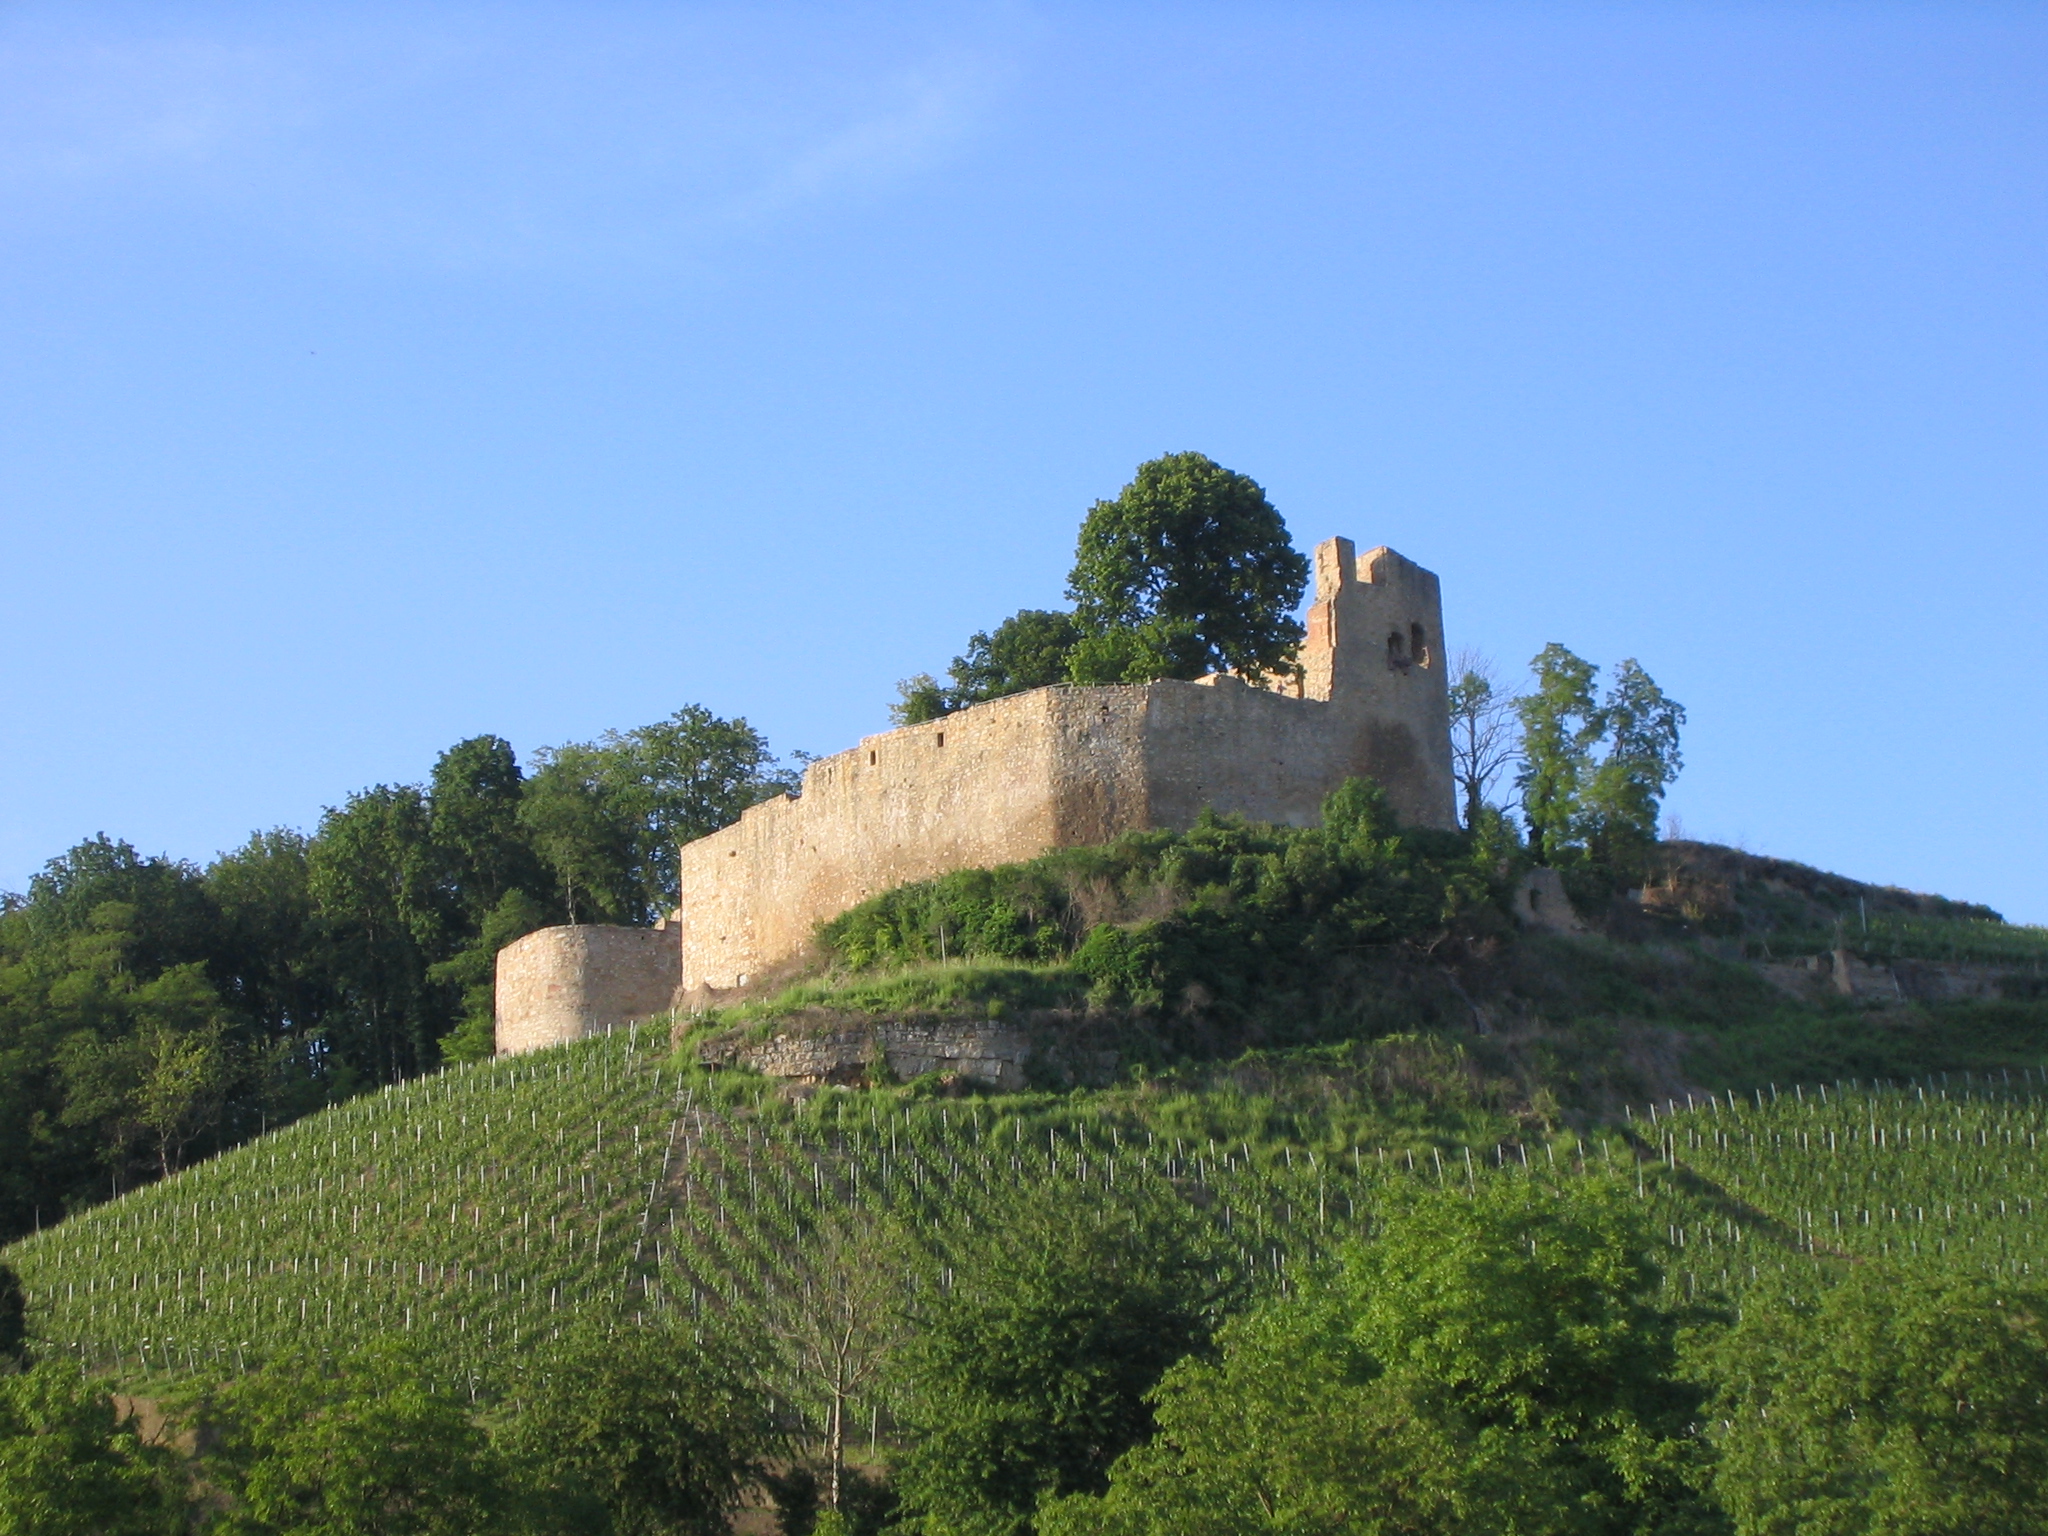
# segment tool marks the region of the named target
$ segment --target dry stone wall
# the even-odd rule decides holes
[[[713,1065],[742,1065],[773,1077],[811,1085],[872,1083],[884,1074],[903,1082],[935,1072],[981,1087],[1010,1090],[1024,1088],[1034,1042],[1030,1031],[993,1025],[961,1023],[889,1022],[812,1032],[790,1031],[762,1041],[726,1042],[705,1052],[703,1059]]]

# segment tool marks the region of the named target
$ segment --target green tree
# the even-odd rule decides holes
[[[1069,661],[1084,632],[1071,612],[1027,609],[1009,617],[992,632],[975,632],[965,655],[956,657],[949,670],[950,687],[940,685],[930,674],[921,674],[899,683],[899,702],[890,709],[893,721],[899,725],[922,723],[976,704],[1020,692],[1070,681]]]
[[[2020,1536],[2048,1529],[2048,1298],[1961,1274],[1916,1275],[1876,1263],[1851,1266],[1817,1297],[1760,1291],[1745,1295],[1740,1323],[1711,1358],[1720,1393],[1709,1418],[1720,1428],[1715,1488],[1740,1536]]]
[[[904,1352],[904,1418],[916,1442],[895,1478],[914,1531],[1007,1536],[1029,1531],[1040,1497],[1100,1489],[1115,1457],[1150,1434],[1153,1419],[1147,1396],[1169,1364],[1207,1342],[1229,1298],[1206,1230],[1171,1190],[1132,1186],[1111,1194],[1089,1186],[1059,1184],[1018,1191],[949,1244],[950,1287],[932,1286],[922,1326]]]
[[[605,762],[596,748],[573,744],[539,754],[540,767],[529,780],[519,809],[519,820],[555,882],[562,919],[571,924],[583,921],[622,922],[640,914],[633,860],[635,833],[624,812],[608,792]]]
[[[429,968],[430,981],[460,987],[463,1001],[462,1021],[439,1042],[443,1061],[472,1062],[489,1059],[495,1052],[495,964],[498,951],[524,935],[549,924],[550,914],[544,903],[520,889],[507,890],[496,906],[486,913],[476,937],[456,955]]]
[[[700,705],[687,705],[665,720],[627,732],[608,732],[599,740],[600,780],[627,828],[635,898],[642,921],[668,912],[679,898],[678,847],[736,822],[747,807],[798,788],[797,775],[779,768],[765,738],[742,718],[722,719]]]
[[[223,855],[205,870],[205,885],[220,914],[220,942],[210,969],[224,1001],[248,1028],[251,1102],[241,1106],[238,1129],[285,1122],[352,1089],[357,1075],[350,1064],[317,1047],[339,1006],[327,935],[316,914],[310,863],[311,839],[295,830],[280,828],[254,834],[240,848]]]
[[[1598,714],[1606,750],[1588,785],[1585,794],[1593,858],[1617,871],[1638,866],[1647,847],[1657,839],[1659,808],[1668,786],[1681,769],[1679,734],[1686,710],[1665,695],[1634,659],[1627,659],[1618,666]]]
[[[1188,1357],[1170,1369],[1154,1397],[1158,1433],[1116,1462],[1106,1494],[1071,1496],[1046,1507],[1038,1520],[1042,1536],[1448,1536],[1462,1536],[1476,1507],[1454,1470],[1473,1450],[1446,1415],[1391,1381],[1350,1334],[1345,1308],[1326,1295],[1270,1304],[1227,1325],[1219,1339],[1220,1358]]]
[[[53,1359],[16,1374],[0,1375],[0,1536],[168,1536],[185,1528],[185,1502],[175,1466],[167,1453],[140,1440],[131,1421],[121,1421],[102,1386],[82,1379],[75,1364]]]
[[[1345,1267],[1354,1338],[1390,1371],[1440,1395],[1455,1427],[1474,1436],[1473,1486],[1509,1489],[1513,1499],[1547,1488],[1556,1503],[1550,1530],[1596,1533],[1682,1528],[1702,1516],[1696,1493],[1705,1459],[1692,1431],[1701,1397],[1681,1381],[1677,1367],[1678,1318],[1656,1300],[1660,1276],[1649,1231],[1620,1188],[1586,1182],[1560,1191],[1522,1180],[1500,1180],[1469,1195],[1424,1195],[1388,1219],[1380,1240],[1357,1248]],[[1497,1451],[1505,1477],[1489,1470]]]
[[[733,1365],[692,1341],[683,1329],[667,1324],[624,1324],[586,1316],[528,1366],[503,1441],[535,1500],[555,1505],[566,1529],[640,1536],[723,1533],[759,1459],[773,1447],[772,1432],[759,1397]]]
[[[188,1147],[216,1131],[239,1076],[229,1017],[199,965],[174,968],[138,990],[134,1000],[142,1067],[136,1100],[137,1114],[162,1176],[182,1168]]]
[[[312,1358],[284,1358],[221,1389],[213,1409],[221,1439],[207,1459],[208,1473],[231,1501],[217,1528],[232,1536],[460,1536],[499,1528],[508,1504],[502,1470],[466,1403],[431,1384],[424,1363],[388,1341],[367,1347],[329,1367]]]
[[[1179,453],[1144,463],[1115,500],[1096,503],[1083,523],[1068,589],[1082,637],[1068,652],[1068,671],[1073,681],[1091,683],[1198,677],[1223,669],[1254,677],[1288,671],[1305,632],[1293,616],[1307,585],[1309,563],[1290,545],[1284,523],[1257,483],[1196,453]]]
[[[433,1064],[433,1042],[445,1031],[452,1008],[426,978],[427,967],[444,955],[454,917],[431,837],[431,815],[426,799],[416,787],[379,785],[350,797],[343,807],[326,812],[308,853],[309,884],[337,987],[337,1007],[328,1042],[371,1079],[394,1083]]]
[[[466,739],[445,751],[435,763],[428,795],[431,841],[439,853],[457,901],[473,931],[513,890],[544,897],[549,885],[518,817],[525,781],[510,743],[493,734]]]
[[[1427,1532],[1434,1536],[1617,1536],[1621,1533],[1713,1531],[1717,1517],[1699,1492],[1706,1460],[1692,1432],[1699,1396],[1677,1380],[1675,1317],[1657,1306],[1648,1233],[1615,1190],[1549,1189],[1519,1181],[1488,1182],[1471,1194],[1411,1194],[1386,1213],[1379,1237],[1348,1250],[1336,1274],[1227,1327],[1216,1360],[1191,1359],[1174,1368],[1156,1395],[1160,1434],[1117,1464],[1106,1497],[1058,1504],[1041,1524],[1047,1536],[1225,1536]]]
[[[1516,705],[1522,723],[1521,766],[1517,779],[1533,855],[1539,864],[1558,864],[1583,845],[1585,834],[1585,797],[1594,769],[1593,749],[1604,728],[1592,694],[1598,669],[1559,644],[1551,643],[1531,662],[1536,687]]]
[[[749,806],[798,787],[797,776],[778,767],[764,737],[741,719],[725,720],[694,704],[659,722],[627,732],[607,732],[596,744],[571,744],[542,753],[520,809],[520,820],[557,881],[569,919],[646,923],[673,907],[679,895],[679,846],[730,824]]]

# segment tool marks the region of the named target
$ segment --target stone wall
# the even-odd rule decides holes
[[[711,1065],[743,1065],[773,1077],[811,1085],[872,1083],[880,1076],[876,1067],[886,1065],[888,1075],[902,1082],[937,1071],[976,1086],[1016,1091],[1027,1085],[1027,1063],[1033,1052],[1032,1035],[1026,1030],[971,1023],[887,1022],[817,1031],[789,1031],[761,1041],[726,1041],[705,1050],[701,1058]]]
[[[1333,538],[1316,551],[1317,600],[1310,611],[1301,678],[1261,687],[1228,677],[1108,687],[1050,687],[993,701],[940,720],[864,738],[857,748],[811,764],[800,795],[751,808],[737,824],[682,848],[680,912],[685,990],[699,1001],[759,984],[801,959],[819,923],[884,890],[951,871],[1029,859],[1053,847],[1105,842],[1129,829],[1186,828],[1205,808],[1294,825],[1314,824],[1323,798],[1350,776],[1372,776],[1384,786],[1397,813],[1413,825],[1454,826],[1445,655],[1437,578],[1388,549],[1357,557],[1349,541]]]
[[[495,1009],[496,1050],[501,1054],[522,1052],[600,1034],[673,1008],[681,979],[681,955],[676,928],[666,923],[651,929],[596,925],[550,927],[529,934],[500,950],[496,962]]]

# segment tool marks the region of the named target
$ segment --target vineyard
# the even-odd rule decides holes
[[[1767,1089],[1631,1108],[1622,1128],[1471,1142],[1424,1130],[1378,1146],[1333,1138],[1336,1122],[1294,1122],[1232,1141],[1190,1132],[1188,1122],[1127,1093],[933,1101],[894,1090],[828,1093],[797,1105],[739,1074],[711,1077],[676,1062],[664,1031],[648,1030],[447,1072],[351,1102],[18,1243],[4,1254],[31,1291],[33,1324],[44,1345],[125,1380],[225,1376],[286,1350],[342,1351],[381,1333],[412,1334],[451,1380],[486,1398],[505,1385],[508,1364],[586,1308],[625,1320],[660,1313],[761,1336],[760,1308],[807,1287],[814,1234],[849,1211],[918,1235],[937,1253],[949,1232],[1016,1183],[1063,1181],[1102,1189],[1171,1188],[1204,1213],[1254,1289],[1281,1286],[1339,1241],[1370,1232],[1372,1211],[1402,1182],[1466,1189],[1487,1178],[1612,1178],[1638,1194],[1668,1243],[1666,1284],[1687,1298],[1738,1291],[1760,1275],[1846,1256],[1972,1270],[2026,1285],[2048,1265],[2039,1138],[2048,1127],[2048,1095],[2039,1074]]]

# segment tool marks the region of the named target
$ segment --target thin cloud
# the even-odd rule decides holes
[[[806,208],[887,189],[961,154],[1006,95],[1034,30],[1014,9],[975,7],[886,24],[837,11],[718,11],[553,6],[492,13],[424,7],[351,18],[346,26],[228,35],[135,39],[104,19],[43,16],[0,39],[0,217],[18,225],[87,213],[105,219],[182,203],[269,235],[379,261],[457,268],[687,262]]]

